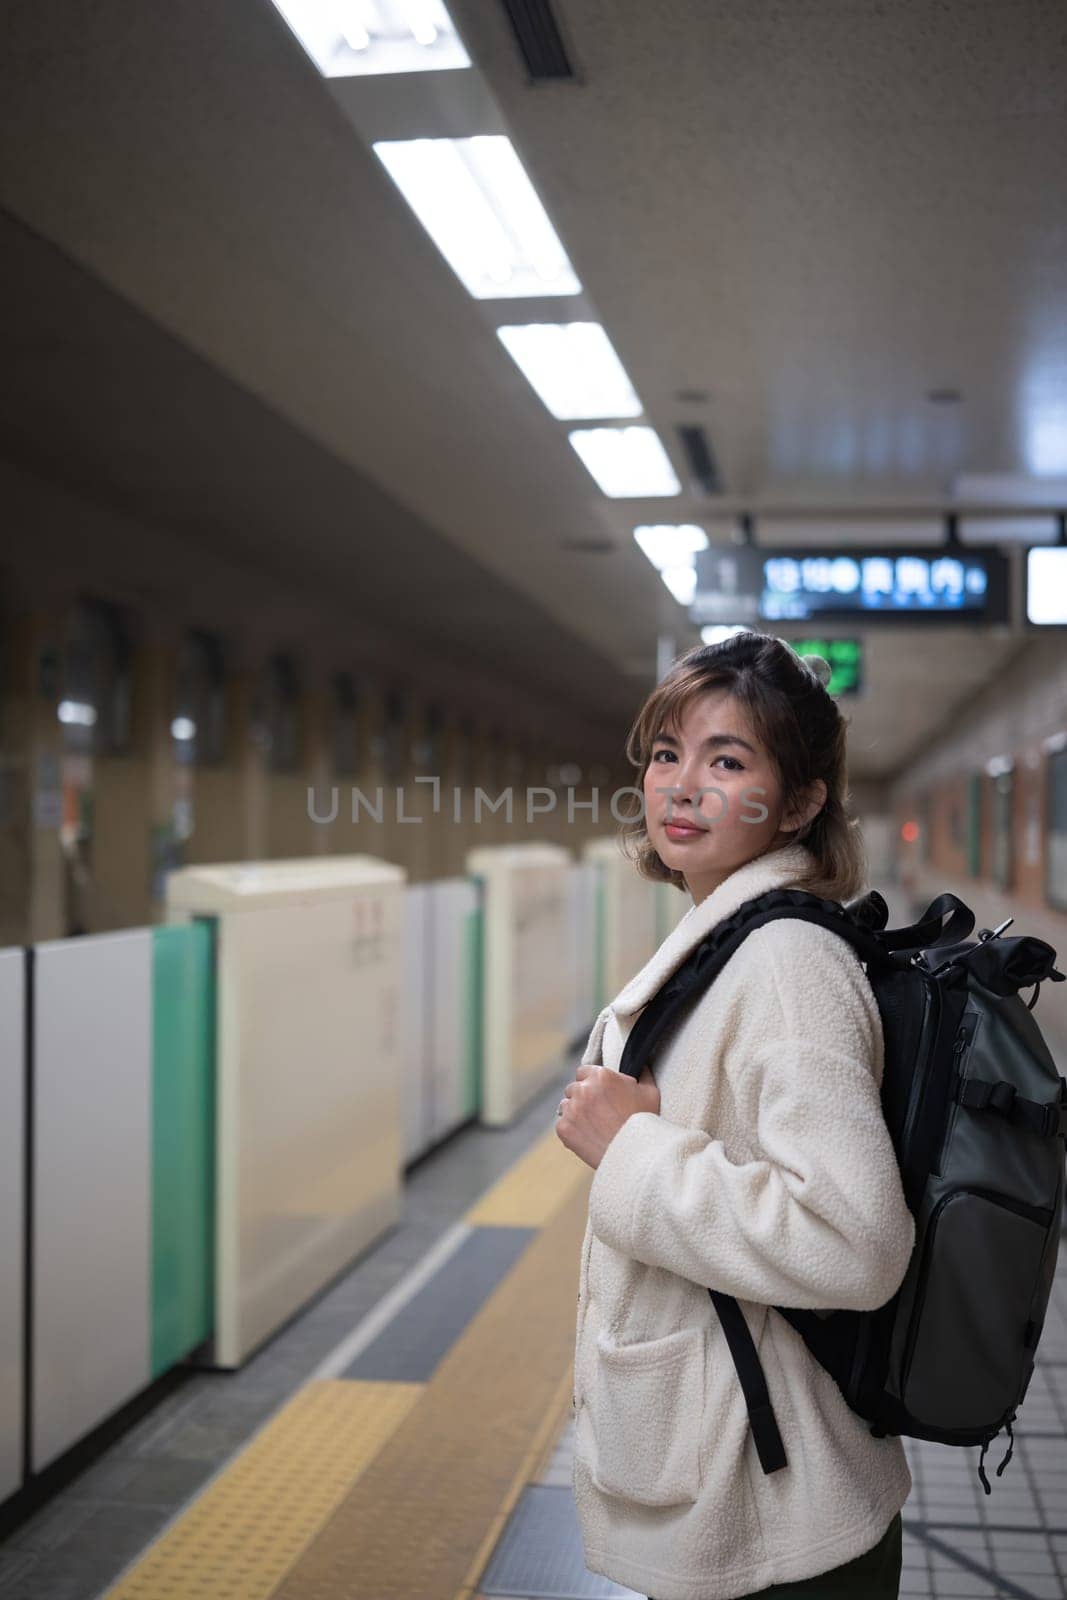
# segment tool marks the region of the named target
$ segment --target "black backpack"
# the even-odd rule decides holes
[[[997,1475],[1012,1457],[1012,1425],[1032,1375],[1055,1270],[1064,1210],[1067,1087],[1031,1013],[1043,980],[1063,981],[1052,947],[1035,937],[1000,937],[1012,919],[969,940],[975,915],[951,893],[938,896],[915,925],[887,931],[887,902],[875,891],[847,905],[795,889],[774,889],[745,903],[698,945],[641,1012],[627,1038],[619,1070],[636,1079],[664,1037],[708,986],[750,932],[777,917],[799,917],[827,927],[848,941],[863,964],[880,1011],[885,1045],[882,1105],[917,1234],[905,1280],[893,1298],[876,1311],[775,1309],[788,1320],[875,1436],[903,1435],[955,1446],[983,1446],[977,1472],[988,1495],[984,1459],[989,1443],[1006,1426],[1010,1443]],[[764,1474],[788,1465],[754,1342],[735,1298],[709,1288],[742,1385],[755,1443]],[[1028,1004],[1018,993],[1034,985]]]

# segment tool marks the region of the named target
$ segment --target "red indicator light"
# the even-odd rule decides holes
[[[905,843],[913,843],[919,838],[919,825],[914,821],[909,821],[904,823],[901,829],[901,836]]]

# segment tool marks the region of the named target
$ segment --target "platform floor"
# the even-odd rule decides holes
[[[624,1597],[631,1592],[584,1571],[570,1488],[570,1396],[577,1267],[591,1175],[555,1139],[552,1114],[570,1066],[509,1131],[467,1129],[410,1175],[405,1221],[238,1374],[191,1372],[180,1387],[0,1548],[0,1595],[6,1600],[474,1600],[491,1597]],[[1007,1473],[996,1479],[1001,1441],[986,1454],[993,1495],[985,1497],[976,1478],[977,1452],[907,1443],[916,1488],[905,1509],[903,1595],[996,1596],[1050,1600],[1067,1594],[1067,1252]]]

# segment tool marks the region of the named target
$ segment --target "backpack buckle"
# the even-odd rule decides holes
[[[1041,1134],[1045,1137],[1062,1137],[1067,1136],[1067,1106],[1062,1102],[1056,1102],[1049,1104],[1045,1104],[1042,1108],[1042,1119]]]
[[[1000,1081],[992,1085],[989,1097],[989,1105],[995,1110],[1009,1116],[1013,1108],[1016,1096],[1016,1087],[1011,1083]]]

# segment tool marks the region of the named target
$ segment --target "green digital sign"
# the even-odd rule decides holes
[[[799,656],[811,654],[823,656],[830,664],[833,671],[827,688],[831,696],[836,696],[859,693],[861,688],[862,645],[860,640],[837,638],[830,639],[807,638],[789,642]]]

